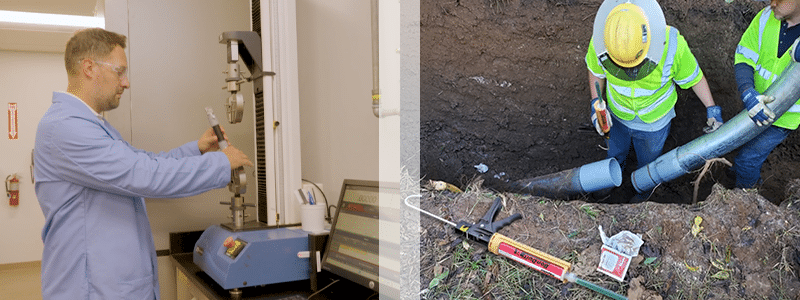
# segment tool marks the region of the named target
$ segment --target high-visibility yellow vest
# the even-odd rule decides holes
[[[776,57],[779,41],[781,21],[775,18],[769,6],[760,11],[743,34],[736,50],[734,64],[745,63],[754,68],[755,72],[754,76],[755,90],[762,93],[772,84],[792,61],[788,50],[780,58]],[[793,130],[797,129],[800,124],[800,98],[796,103],[785,113],[772,124],[776,126]]]
[[[635,81],[628,81],[615,77],[606,71],[595,52],[593,39],[590,43],[586,58],[587,68],[597,77],[606,79],[606,93],[610,110],[618,117],[623,120],[632,120],[637,116],[646,123],[652,123],[662,118],[673,108],[677,101],[676,82],[683,90],[692,87],[702,79],[703,74],[686,41],[676,28],[667,25],[666,46],[655,70],[645,77]]]

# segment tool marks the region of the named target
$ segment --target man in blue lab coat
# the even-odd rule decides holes
[[[95,28],[77,31],[66,45],[65,64],[68,75],[67,92],[54,92],[51,106],[38,124],[35,145],[35,191],[45,217],[42,235],[44,246],[42,261],[42,294],[44,299],[156,299],[160,297],[155,249],[143,198],[174,198],[194,195],[225,186],[230,180],[230,171],[244,165],[253,166],[244,153],[232,146],[220,152],[211,152],[219,149],[216,137],[209,128],[197,141],[190,142],[168,152],[152,153],[135,148],[121,138],[120,133],[105,120],[100,113],[116,108],[124,91],[130,84],[127,77],[126,36]]]

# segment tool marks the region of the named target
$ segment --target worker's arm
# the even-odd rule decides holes
[[[770,124],[775,118],[774,112],[764,104],[774,101],[774,97],[762,95],[754,89],[754,68],[746,63],[743,62],[735,64],[734,68],[736,83],[744,105],[748,112],[748,116],[759,126]]]
[[[602,136],[606,135],[609,131],[612,125],[612,119],[609,112],[606,108],[606,104],[602,97],[603,86],[606,81],[596,76],[589,70],[590,95],[591,93],[592,99],[590,104],[591,110],[590,118],[598,134]]]
[[[709,133],[715,131],[724,123],[721,114],[721,107],[717,106],[714,101],[709,88],[706,78],[703,76],[699,82],[692,87],[692,89],[706,108],[707,116],[707,126],[703,130],[704,132]]]
[[[595,83],[599,83],[600,89],[604,89],[605,84],[605,80],[600,78],[596,76],[590,71],[588,71],[589,86],[590,88],[591,99],[597,98],[599,97],[599,93],[595,87],[596,87]]]
[[[199,194],[212,189],[225,187],[230,180],[229,166],[227,157],[220,153],[210,153],[200,156],[196,142],[189,142],[166,153],[153,153],[135,148],[121,138],[117,132],[105,128],[97,121],[79,117],[71,117],[49,123],[38,128],[52,138],[37,146],[37,150],[47,151],[49,161],[48,166],[52,178],[62,181],[117,195],[153,198],[180,198]]]
[[[698,97],[705,107],[715,106],[715,103],[711,94],[706,78],[703,76],[699,82],[691,88]]]

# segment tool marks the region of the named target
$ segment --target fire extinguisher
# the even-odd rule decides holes
[[[9,198],[9,206],[19,206],[19,180],[16,174],[14,174],[7,176],[5,184],[6,188],[7,195]]]

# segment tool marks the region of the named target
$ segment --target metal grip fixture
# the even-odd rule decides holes
[[[219,37],[219,44],[227,44],[227,57],[228,67],[226,72],[227,76],[226,81],[226,89],[232,94],[227,98],[226,105],[228,119],[231,124],[235,124],[242,121],[244,106],[243,96],[238,94],[239,88],[239,84],[258,79],[266,75],[275,75],[275,73],[270,71],[264,72],[262,62],[262,54],[261,39],[257,32],[249,31],[230,31],[222,33]],[[251,76],[250,78],[242,78],[238,63],[241,60],[247,67]],[[254,88],[256,95],[260,92],[261,86],[257,84]]]
[[[254,207],[256,205],[244,203],[241,194],[245,194],[247,181],[243,166],[231,171],[231,180],[228,185],[229,191],[235,194],[232,198],[230,202],[221,202],[220,204],[230,205],[231,215],[234,228],[242,228],[244,223],[245,216],[244,211],[247,206]],[[225,140],[218,121],[211,107],[206,107],[205,109],[209,122],[217,137],[220,150],[223,150],[229,146],[226,140]]]
[[[220,204],[226,205],[230,205],[231,215],[234,229],[243,228],[244,224],[244,219],[250,216],[245,214],[246,207],[255,207],[255,204],[244,203],[244,198],[239,195],[235,195],[237,196],[231,197],[231,202],[220,202]]]

